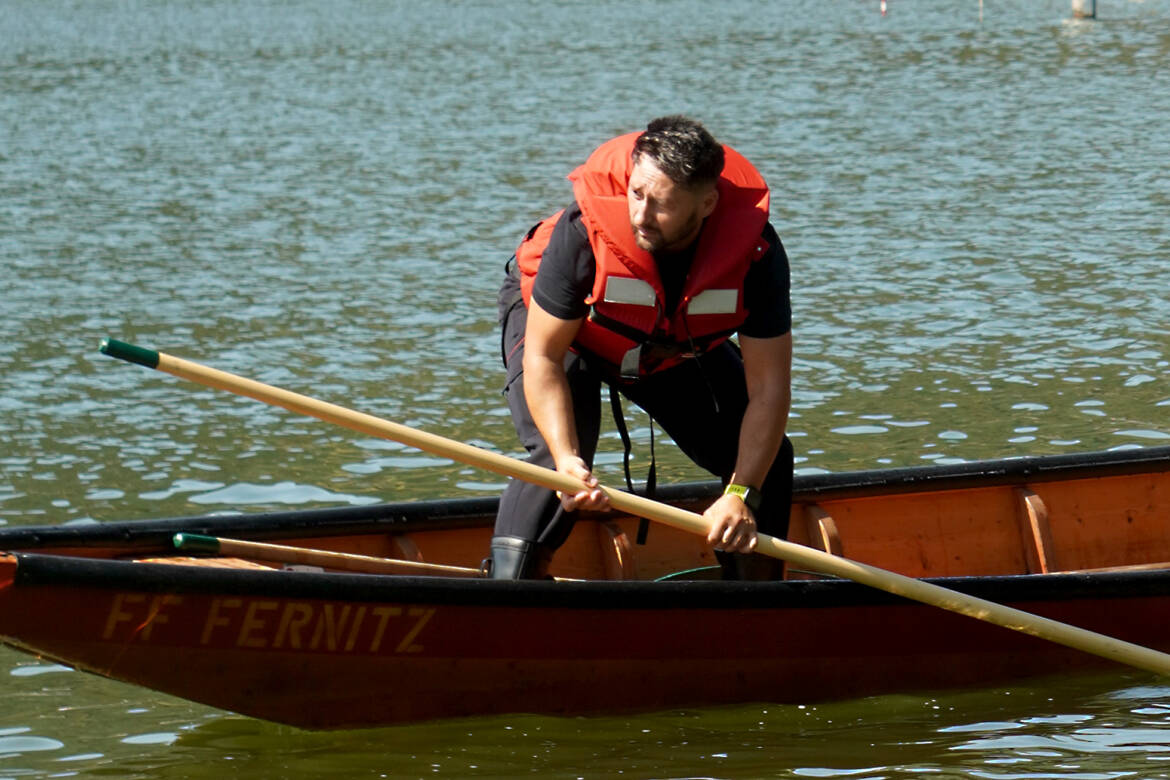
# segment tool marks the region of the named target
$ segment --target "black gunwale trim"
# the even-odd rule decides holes
[[[301,510],[194,516],[95,523],[82,525],[28,526],[0,529],[0,549],[13,551],[60,547],[101,547],[116,545],[127,549],[171,549],[171,536],[179,532],[219,536],[247,535],[249,539],[270,539],[374,533],[403,533],[422,528],[478,527],[490,523],[499,499],[484,497],[464,499],[445,499]]]
[[[856,583],[839,579],[767,582],[679,581],[654,582],[644,581],[495,581],[474,579],[228,569],[19,553],[15,587],[101,588],[155,592],[201,593],[374,602],[396,602],[481,607],[561,608],[619,610],[642,609],[790,609],[910,604],[914,602]],[[1170,597],[1170,571],[943,578],[926,580],[956,591],[1001,603]]]
[[[794,501],[806,501],[901,492],[922,492],[955,489],[1021,485],[1033,481],[1053,481],[1170,471],[1170,446],[984,460],[961,464],[884,469],[797,477],[794,487]]]
[[[0,529],[0,550],[18,551],[62,547],[99,547],[117,545],[129,551],[171,549],[170,537],[178,531],[273,540],[284,538],[371,533],[404,533],[424,529],[491,526],[499,502],[496,496],[405,501],[363,506],[106,522],[85,525],[21,526]],[[912,467],[797,476],[794,482],[794,502],[805,503],[857,497],[1017,485],[1038,482],[1170,471],[1170,446],[1161,447],[986,460],[962,464]],[[657,499],[672,503],[698,502],[718,496],[721,488],[715,480],[658,486]]]

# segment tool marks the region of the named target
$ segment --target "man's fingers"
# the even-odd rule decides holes
[[[714,522],[710,531],[707,536],[707,542],[712,548],[733,552],[750,552],[754,550],[757,540],[754,521],[741,519],[737,522],[734,518]]]
[[[584,510],[595,511],[603,510],[608,511],[610,507],[607,494],[599,489],[586,489],[571,495],[560,494],[562,506],[568,511]]]

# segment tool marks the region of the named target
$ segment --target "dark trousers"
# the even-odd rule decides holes
[[[614,388],[646,412],[696,464],[727,482],[733,472],[737,457],[740,426],[748,400],[742,359],[737,348],[728,341],[704,355],[631,383],[615,383]],[[527,310],[520,299],[518,282],[509,276],[500,291],[500,321],[502,329],[502,354],[506,370],[505,393],[515,427],[531,463],[555,469],[551,453],[533,421],[526,402],[522,366]],[[502,495],[494,533],[498,536],[514,536],[555,550],[567,539],[578,513],[564,511],[554,491],[515,479],[511,480]],[[570,389],[582,459],[592,465],[599,436],[601,416],[601,386],[608,379],[584,356],[570,351],[565,358],[565,370]],[[792,491],[793,449],[787,436],[762,486],[763,503],[756,518],[759,531],[784,538],[787,532]]]

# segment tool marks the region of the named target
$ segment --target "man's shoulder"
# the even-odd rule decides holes
[[[576,200],[573,200],[563,211],[560,222],[564,224],[583,239],[588,241],[588,233],[582,215],[582,211]]]
[[[584,224],[581,220],[580,209],[575,202],[564,210],[553,230],[548,243],[543,252],[533,291],[533,298],[549,312],[563,319],[573,319],[584,315],[587,308],[584,302],[592,289],[596,268],[596,263]]]
[[[546,254],[563,255],[576,260],[584,253],[592,257],[592,251],[589,243],[588,232],[582,218],[582,213],[578,203],[574,201],[565,208],[551,234],[548,246],[545,250]]]
[[[786,251],[780,238],[771,221],[767,221],[761,233],[762,239],[767,243],[769,248],[767,253],[763,258],[774,264],[778,264],[787,268],[788,264],[788,259]]]
[[[788,257],[776,231],[769,221],[760,235],[770,245],[767,253],[750,268],[744,282],[744,303],[750,314],[739,332],[743,335],[764,338],[782,335],[791,329],[790,274]]]

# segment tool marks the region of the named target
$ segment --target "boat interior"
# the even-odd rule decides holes
[[[927,467],[797,477],[787,540],[912,577],[954,577],[1170,569],[1170,447],[1124,452],[980,462],[953,467]],[[478,578],[489,544],[496,503],[487,499],[450,499],[355,508],[116,523],[94,526],[5,530],[0,536],[0,549],[221,567],[341,571]],[[586,515],[554,557],[549,573],[557,579],[602,580],[718,579],[718,562],[701,537],[652,522],[641,544],[639,518],[614,513]],[[657,498],[698,513],[719,493],[717,483],[663,486]],[[174,548],[175,532],[200,540],[194,550]],[[819,573],[787,566],[785,579],[818,578]],[[233,541],[252,542],[257,549],[235,549]],[[223,542],[210,548],[200,534]]]

